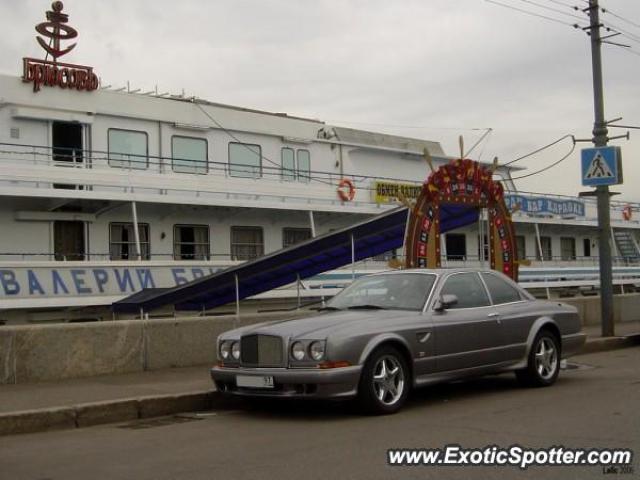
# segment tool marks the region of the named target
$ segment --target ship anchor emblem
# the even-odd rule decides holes
[[[53,61],[56,62],[58,58],[70,52],[76,45],[75,43],[66,48],[62,49],[60,44],[61,40],[69,40],[77,37],[78,33],[75,29],[66,24],[68,21],[68,15],[63,13],[63,3],[59,1],[52,2],[52,10],[46,12],[46,17],[48,21],[39,24],[35,27],[36,31],[42,35],[51,39],[48,43],[40,36],[36,37],[37,41],[44,50],[53,57]]]

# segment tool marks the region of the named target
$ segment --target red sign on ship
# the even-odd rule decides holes
[[[44,60],[40,60],[32,58],[23,58],[23,73],[22,80],[26,83],[33,83],[34,92],[38,92],[42,86],[57,86],[64,89],[70,89],[90,91],[97,89],[99,84],[98,78],[93,71],[92,67],[57,62],[58,58],[70,52],[76,45],[75,43],[65,48],[61,47],[61,41],[76,38],[78,34],[74,28],[67,24],[69,15],[62,13],[64,3],[55,0],[52,4],[52,10],[46,12],[47,22],[40,23],[35,27],[37,32],[50,39],[49,43],[40,36],[36,37],[37,41],[47,53]],[[51,62],[46,59],[50,54],[53,59]]]

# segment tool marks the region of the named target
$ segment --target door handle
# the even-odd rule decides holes
[[[486,316],[489,318],[495,318],[499,317],[499,313],[497,313],[493,312],[495,313],[490,313]]]

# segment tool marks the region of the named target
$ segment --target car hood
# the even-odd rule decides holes
[[[254,334],[259,334],[306,339],[324,339],[330,334],[348,330],[355,330],[364,331],[367,325],[372,325],[382,320],[387,321],[396,318],[418,313],[413,312],[394,310],[358,310],[356,311],[339,311],[323,313],[302,318],[258,324],[240,328],[224,333],[222,338],[236,338],[243,335]]]

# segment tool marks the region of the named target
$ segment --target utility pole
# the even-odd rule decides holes
[[[610,194],[609,187],[600,185],[596,187],[599,246],[599,260],[602,336],[614,336],[612,271],[610,209]],[[602,74],[600,23],[598,0],[589,0],[590,33],[591,43],[594,102],[594,111],[595,117],[592,141],[595,147],[602,147],[607,145],[608,139],[608,131],[604,113],[603,83]]]

